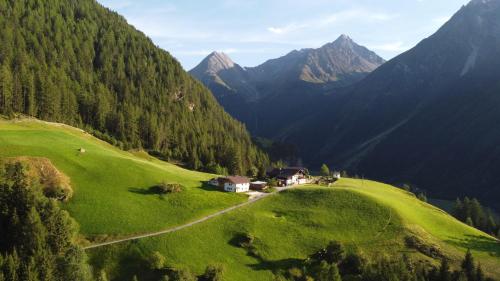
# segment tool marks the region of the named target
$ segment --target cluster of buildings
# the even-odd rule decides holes
[[[264,191],[268,186],[267,182],[261,181],[250,181],[249,178],[241,176],[229,176],[216,178],[209,181],[210,185],[218,187],[228,192],[247,192],[251,190],[258,191]],[[308,183],[308,173],[307,169],[299,167],[290,167],[288,168],[278,168],[274,169],[268,173],[269,178],[275,179],[278,186],[284,186],[299,185]]]

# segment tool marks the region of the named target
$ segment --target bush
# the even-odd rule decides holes
[[[268,185],[270,188],[278,186],[278,181],[275,179],[273,178],[268,180]]]
[[[174,271],[171,276],[170,280],[175,281],[195,281],[196,279],[196,278],[189,270],[185,269],[181,269]]]
[[[147,261],[150,269],[157,270],[163,269],[165,266],[166,260],[164,256],[160,253],[156,251],[149,256]]]
[[[162,183],[158,185],[154,188],[154,189],[156,193],[161,194],[178,193],[182,191],[182,187],[180,184],[172,183]]]
[[[438,246],[429,244],[424,241],[418,237],[413,235],[410,235],[405,238],[405,242],[407,247],[412,248],[429,257],[436,258],[443,258],[445,257],[441,250],[440,250]]]
[[[221,264],[216,264],[214,265],[208,265],[206,269],[202,279],[205,281],[220,281],[224,280],[224,272],[225,270],[223,265]]]

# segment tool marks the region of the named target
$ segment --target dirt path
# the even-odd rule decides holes
[[[115,240],[96,244],[84,247],[85,250],[90,249],[116,244],[129,241],[157,236],[178,231],[206,221],[213,218],[243,207],[250,205],[262,199],[278,193],[289,189],[294,186],[290,186],[288,187],[283,187],[277,188],[277,191],[273,193],[266,193],[260,196],[254,198],[248,201],[228,208],[217,212],[194,221],[186,224],[170,228],[156,232],[147,233],[130,237]]]

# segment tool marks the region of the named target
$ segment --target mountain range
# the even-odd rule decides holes
[[[383,65],[376,67],[358,68],[363,78],[342,87],[324,88],[322,94],[302,88],[282,94],[280,100],[263,99],[264,107],[287,108],[291,111],[298,110],[286,119],[280,118],[278,123],[265,121],[275,127],[264,130],[251,130],[255,134],[295,144],[303,161],[313,167],[326,163],[338,169],[346,169],[359,175],[395,183],[409,183],[426,190],[433,196],[453,199],[457,196],[476,196],[499,208],[499,203],[492,195],[500,195],[500,163],[500,129],[496,124],[500,118],[500,82],[500,0],[483,1],[475,0],[464,6],[443,26],[434,34],[410,50],[383,64],[381,60],[370,60]],[[304,75],[301,81],[319,82],[318,78],[326,76],[320,74],[312,76]],[[282,73],[289,73],[285,67]],[[373,70],[370,74],[361,72]]]
[[[213,52],[198,65],[190,73],[205,84],[214,94],[217,99],[232,116],[245,123],[248,129],[256,135],[272,138],[277,126],[285,126],[297,111],[297,107],[301,106],[304,95],[311,94],[316,96],[329,90],[345,86],[359,81],[372,71],[382,64],[384,60],[373,52],[357,44],[346,35],[341,35],[338,39],[317,49],[309,49],[295,50],[280,58],[269,60],[257,67],[243,67],[233,62],[229,56],[223,53]]]

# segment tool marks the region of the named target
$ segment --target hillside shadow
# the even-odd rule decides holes
[[[156,186],[151,186],[153,187],[146,188],[142,188],[132,187],[128,189],[129,192],[141,195],[148,196],[155,196],[159,198],[161,200],[165,200],[165,196],[167,196],[167,194],[163,194],[157,189],[160,187]]]
[[[452,239],[446,240],[446,242],[456,246],[464,248],[468,248],[472,250],[480,251],[488,253],[494,257],[500,257],[500,241],[495,240],[491,238],[486,237],[477,235],[466,235],[466,238],[460,239]]]
[[[201,184],[200,188],[203,190],[211,192],[224,192],[224,190],[222,188],[211,185],[206,181],[201,181],[200,184]]]
[[[291,268],[296,267],[300,268],[303,264],[303,260],[299,259],[292,258],[277,260],[273,261],[265,260],[253,246],[252,243],[248,239],[248,234],[244,233],[236,233],[228,242],[228,244],[234,247],[239,248],[247,251],[246,255],[255,259],[257,263],[253,264],[247,264],[252,270],[263,271],[269,270],[273,272],[285,271]],[[242,246],[246,244],[244,243],[249,243],[248,246]]]
[[[258,260],[258,264],[248,264],[247,266],[254,270],[260,271],[265,270],[269,270],[273,272],[284,271],[295,267],[299,268],[303,265],[303,260],[299,259],[291,258],[272,261],[268,261],[263,259],[260,257],[254,257]]]
[[[131,187],[133,188],[129,188],[128,191],[134,193],[144,195],[158,195],[158,193],[155,189],[155,187],[145,188],[139,188]]]

